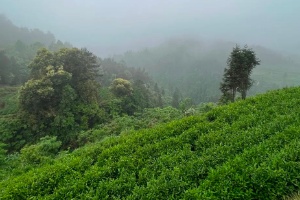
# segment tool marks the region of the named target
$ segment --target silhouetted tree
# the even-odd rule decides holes
[[[256,56],[255,52],[251,49],[249,49],[246,45],[242,50],[237,44],[231,53],[227,61],[228,68],[224,68],[224,74],[223,81],[220,86],[220,89],[223,94],[222,98],[233,102],[236,96],[236,92],[240,92],[242,99],[246,99],[247,92],[253,84],[253,80],[250,78],[252,71],[256,65],[260,65],[260,60]]]

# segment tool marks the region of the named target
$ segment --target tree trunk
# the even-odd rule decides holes
[[[232,94],[231,101],[234,102],[235,101],[236,89],[237,88],[233,88],[232,90]]]
[[[242,96],[243,101],[245,98],[246,100],[247,91],[246,90],[242,90],[241,94]]]

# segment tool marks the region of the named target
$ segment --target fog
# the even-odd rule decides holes
[[[44,31],[49,31],[62,41],[67,41],[78,47],[86,47],[101,56],[106,56],[132,49],[137,49],[156,45],[170,38],[187,37],[205,40],[224,40],[242,44],[259,45],[289,53],[300,53],[300,31],[299,20],[300,0],[228,0],[224,1],[218,0],[115,0],[108,1],[97,0],[0,0],[0,12],[18,26],[32,28],[38,28]]]

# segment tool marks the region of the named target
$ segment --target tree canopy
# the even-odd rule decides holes
[[[235,101],[236,92],[240,92],[242,99],[246,99],[247,92],[253,84],[253,80],[250,78],[252,71],[256,66],[260,64],[260,60],[256,56],[255,52],[251,49],[246,46],[242,49],[237,45],[233,49],[227,61],[228,68],[224,68],[224,74],[223,81],[220,86],[220,89],[223,94],[222,98],[226,100]]]
[[[82,128],[89,128],[97,121],[101,120],[100,117],[101,112],[98,105],[99,95],[99,84],[95,81],[98,65],[96,57],[85,49],[79,49],[75,48],[67,49],[65,48],[53,53],[46,49],[42,49],[38,51],[37,55],[30,65],[30,75],[31,79],[25,83],[20,92],[20,105],[24,118],[35,133],[36,139],[42,136],[41,134],[51,134],[57,136],[63,141],[67,140],[64,133],[68,133],[77,131]]]

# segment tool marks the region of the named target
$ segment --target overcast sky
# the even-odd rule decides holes
[[[151,46],[170,38],[183,37],[190,37],[202,39],[222,39],[244,44],[262,45],[270,48],[282,50],[291,49],[300,49],[300,0],[0,0],[0,12],[18,26],[33,28],[38,28],[44,31],[51,31],[59,40],[68,41],[79,47],[85,47],[98,51],[101,55],[116,53],[130,48]]]

